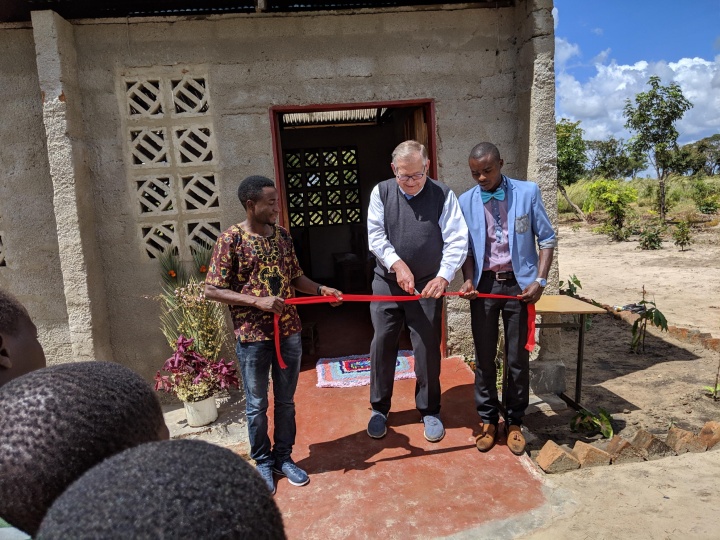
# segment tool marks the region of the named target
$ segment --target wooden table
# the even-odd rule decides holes
[[[586,319],[587,315],[608,313],[605,309],[566,295],[543,295],[536,304],[536,314],[578,315],[577,320],[557,323],[537,323],[536,328],[578,328],[577,363],[576,373],[575,396],[574,400],[564,393],[559,394],[561,398],[571,406],[578,410],[582,408],[580,404],[581,399],[584,353],[584,340]]]

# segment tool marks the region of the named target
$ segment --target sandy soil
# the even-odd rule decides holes
[[[716,227],[695,236],[693,245],[681,252],[671,241],[664,241],[662,250],[648,251],[639,249],[637,240],[626,242],[610,242],[606,236],[593,233],[589,227],[573,231],[569,226],[561,226],[559,232],[559,275],[561,280],[567,281],[569,276],[576,275],[582,284],[581,295],[592,298],[607,304],[622,306],[642,300],[642,287],[647,291],[646,299],[655,302],[658,308],[667,318],[670,323],[715,334],[720,334],[720,228]]]
[[[592,468],[546,477],[554,505],[545,527],[527,538],[720,538],[720,491],[716,480],[720,475],[720,448],[703,454],[689,454],[643,463]],[[697,432],[707,420],[720,420],[720,403],[709,398],[702,387],[714,384],[720,353],[673,338],[653,329],[647,339],[644,354],[630,353],[631,326],[626,322],[605,315],[594,317],[586,337],[583,391],[583,404],[594,411],[604,407],[612,416],[615,432],[630,440],[640,427],[663,436],[671,423]],[[642,285],[672,325],[697,329],[720,338],[720,231],[717,227],[698,236],[689,251],[681,252],[668,241],[660,251],[637,250],[637,242],[611,243],[587,229],[574,231],[564,225],[560,230],[560,275],[562,280],[575,273],[582,283],[580,294],[610,305],[624,305],[640,301]],[[570,432],[569,423],[574,411],[570,409],[556,413],[527,415],[526,424],[536,439],[528,445],[533,458],[548,438],[570,449],[576,440],[599,441],[600,436]],[[563,359],[568,369],[567,379],[568,393],[573,393],[575,331],[562,331]]]

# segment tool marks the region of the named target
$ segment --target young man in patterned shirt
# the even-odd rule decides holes
[[[237,341],[236,351],[241,370],[246,397],[246,413],[252,457],[271,492],[276,493],[273,472],[286,476],[291,484],[301,486],[309,482],[309,476],[292,461],[291,454],[296,432],[294,395],[299,375],[302,352],[301,341],[301,323],[295,306],[285,304],[285,299],[293,296],[293,289],[309,294],[335,296],[337,305],[343,299],[340,291],[316,283],[303,274],[297,259],[290,234],[276,223],[279,212],[279,197],[273,181],[263,176],[251,176],[242,181],[238,189],[238,196],[247,214],[247,219],[223,232],[217,240],[206,279],[205,292],[207,298],[229,305]],[[269,439],[267,417],[269,372],[272,376],[274,399],[274,447]],[[280,349],[286,368],[280,368],[275,354],[273,320],[275,314],[279,314]]]

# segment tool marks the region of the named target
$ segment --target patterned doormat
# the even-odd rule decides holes
[[[370,359],[369,354],[331,358],[320,358],[316,365],[318,380],[317,387],[348,387],[370,385]],[[405,350],[398,352],[396,363],[395,380],[415,378],[414,367],[414,357],[412,351]]]

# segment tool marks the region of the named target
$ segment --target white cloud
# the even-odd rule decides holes
[[[596,35],[601,36],[604,34],[604,30],[601,28],[595,28],[591,30],[592,33]]]
[[[580,49],[577,44],[573,44],[562,38],[556,38],[555,43],[555,59],[556,69],[564,70],[567,66],[567,61],[576,56],[580,57]]]
[[[556,118],[568,118],[573,121],[580,120],[587,140],[604,139],[611,135],[626,140],[631,136],[624,126],[625,122],[622,112],[626,99],[634,100],[635,94],[649,90],[647,82],[651,75],[660,76],[663,86],[675,82],[681,87],[684,96],[693,103],[693,108],[687,112],[677,126],[680,135],[679,142],[683,144],[720,132],[720,55],[711,61],[700,58],[683,58],[676,62],[653,62],[640,61],[630,65],[619,65],[612,59],[608,61],[610,50],[604,51],[595,58],[595,74],[585,82],[581,82],[566,69],[568,59],[580,52],[578,46],[556,37],[556,54],[561,53],[560,61],[556,61],[558,71],[556,80],[557,98]]]
[[[554,28],[556,31],[559,23],[559,15],[558,8],[554,6],[551,12],[554,20]]]
[[[593,60],[593,64],[604,64],[609,58],[611,51],[610,47],[600,52]]]

